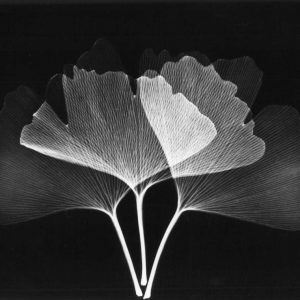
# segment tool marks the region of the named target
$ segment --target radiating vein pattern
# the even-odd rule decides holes
[[[68,118],[68,126],[63,124],[47,104],[43,105],[34,116],[33,125],[28,125],[22,132],[21,143],[26,146],[46,155],[92,168],[99,171],[105,172],[119,178],[133,188],[140,182],[168,166],[164,154],[158,141],[150,127],[138,100],[132,93],[127,75],[120,72],[108,72],[100,76],[93,71],[88,72],[74,67],[74,79],[63,76],[63,82]]]
[[[111,46],[100,40],[80,58],[70,74],[57,75],[50,80],[45,102],[24,86],[7,95],[0,117],[0,220],[2,224],[21,222],[69,209],[95,209],[109,216],[120,240],[137,296],[143,295],[140,285],[147,285],[143,298],[149,298],[160,258],[167,240],[179,217],[187,210],[217,214],[284,230],[300,230],[300,122],[299,113],[295,108],[275,105],[266,107],[258,114],[253,117],[250,110],[261,84],[262,73],[251,59],[247,57],[230,60],[220,60],[210,63],[205,55],[198,54],[194,56],[182,54],[175,60],[165,51],[156,56],[153,51],[146,51],[142,57],[140,67],[142,75],[134,81],[137,89],[133,92],[129,75],[119,70],[120,58],[108,60],[109,54],[115,55]],[[177,208],[164,234],[153,261],[151,272],[147,273],[146,245],[143,224],[143,199],[148,188],[170,177],[174,180],[178,194]],[[141,251],[141,277],[139,282],[117,215],[117,205],[131,189],[136,197],[138,225]],[[54,97],[59,98],[58,106],[66,108],[67,122],[62,121],[50,100]],[[108,62],[113,62],[112,71],[107,70]]]
[[[159,260],[167,240],[181,214],[187,210],[209,212],[249,221],[281,229],[300,230],[300,142],[299,135],[300,131],[299,114],[295,109],[288,107],[273,106],[265,108],[258,116],[246,123],[246,118],[251,110],[247,104],[236,96],[238,86],[228,81],[224,81],[217,73],[213,64],[204,66],[193,58],[185,56],[176,62],[166,61],[158,70],[146,71],[145,75],[155,79],[159,73],[173,87],[173,92],[182,94],[192,103],[214,124],[217,133],[210,143],[186,159],[170,165],[171,173],[175,181],[178,193],[178,203],[176,211],[167,228],[159,246],[153,263],[144,297],[150,298],[153,283]],[[260,72],[253,72],[257,75],[253,82],[254,89],[252,93],[245,89],[248,85],[242,84],[240,93],[247,101],[250,106],[260,81]],[[226,65],[223,61],[219,61],[216,66]],[[241,74],[245,74],[245,69],[240,69]]]
[[[240,167],[251,164],[259,159],[264,153],[264,142],[253,134],[254,123],[251,121],[246,124],[243,122],[250,110],[246,103],[235,96],[237,89],[236,85],[228,81],[224,81],[217,73],[212,64],[206,67],[199,63],[194,58],[185,56],[179,61],[174,63],[168,62],[162,67],[161,74],[172,87],[174,92],[181,93],[198,108],[200,112],[209,118],[213,123],[217,131],[217,135],[208,146],[194,155],[172,167],[172,173],[174,177],[190,176],[218,172]]]
[[[62,81],[68,120],[68,125],[64,124],[55,113],[49,104],[45,102],[33,116],[33,122],[24,127],[20,140],[22,145],[50,157],[90,168],[110,175],[119,179],[129,186],[135,193],[136,197],[138,222],[141,246],[142,274],[141,284],[145,285],[147,281],[146,266],[146,253],[143,226],[142,202],[147,185],[139,193],[135,188],[147,179],[177,163],[196,153],[211,142],[215,137],[217,133],[213,123],[206,116],[202,115],[195,105],[189,101],[181,94],[173,95],[171,86],[161,77],[153,80],[143,77],[137,80],[137,91],[136,95],[132,92],[128,76],[122,72],[107,72],[101,75],[93,71],[88,71],[73,67],[73,79],[62,75]],[[109,212],[115,213],[119,198],[112,202]]]
[[[0,135],[1,139],[0,148],[1,157],[0,162],[0,183],[1,223],[12,223],[29,220],[66,209],[77,208],[92,208],[110,212],[116,204],[128,190],[128,186],[117,178],[90,168],[84,168],[74,164],[69,164],[38,153],[20,145],[20,136],[23,126],[31,121],[32,115],[41,104],[39,98],[28,89],[23,87],[7,95],[0,117]],[[47,103],[42,106],[47,108]],[[39,135],[43,134],[42,130]]]

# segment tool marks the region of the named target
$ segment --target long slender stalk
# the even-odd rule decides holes
[[[161,241],[154,260],[150,274],[148,282],[143,299],[146,299],[151,297],[151,293],[154,279],[158,265],[161,255],[165,246],[167,240],[170,234],[176,223],[182,212],[178,209],[177,209],[170,222],[165,232]]]
[[[140,287],[136,273],[134,267],[125,239],[117,217],[115,214],[111,216],[112,221],[117,232],[119,239],[121,243],[122,247],[127,263],[129,267],[130,272],[134,286],[136,294],[139,297],[143,295],[143,293]]]
[[[144,233],[143,216],[143,199],[145,192],[144,190],[144,192],[140,194],[136,194],[136,203],[137,211],[138,225],[140,241],[141,252],[141,256],[142,270],[140,285],[145,286],[147,283],[147,269],[146,254],[145,237]]]

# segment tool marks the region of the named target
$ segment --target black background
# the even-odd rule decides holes
[[[216,3],[136,4],[0,6],[0,99],[23,83],[43,96],[48,81],[54,74],[60,73],[65,64],[72,63],[99,38],[105,38],[115,46],[129,74],[137,77],[139,58],[145,48],[152,48],[157,52],[167,48],[174,56],[183,51],[197,50],[205,54],[212,60],[219,58],[233,58],[246,55],[252,57],[264,72],[263,84],[253,109],[256,113],[264,106],[272,103],[292,105],[299,109],[300,80],[299,69],[300,37],[299,3],[226,3]],[[178,223],[168,242],[160,263],[153,290],[153,299],[300,299],[300,233],[281,231],[224,217],[193,212],[184,214]],[[114,229],[106,216],[100,213],[76,210],[61,213],[25,223],[0,228],[0,299],[66,299],[136,299],[126,263]],[[147,244],[150,264],[158,243],[176,205],[176,194],[172,182],[167,182],[151,188],[145,198],[145,221]],[[120,205],[119,214],[138,269],[139,263],[134,197],[130,195]]]

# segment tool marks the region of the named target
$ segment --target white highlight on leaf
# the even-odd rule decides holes
[[[166,82],[162,76],[158,76],[152,79],[145,77],[141,77],[139,82],[140,86],[140,97],[147,117],[162,146],[168,161],[171,167],[193,155],[203,149],[214,139],[217,134],[214,124],[205,116],[201,114],[196,106],[189,101],[180,93],[173,95],[171,86]]]

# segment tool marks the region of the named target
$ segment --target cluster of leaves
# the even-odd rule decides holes
[[[140,285],[147,285],[143,298],[150,298],[153,283],[159,260],[168,237],[182,213],[189,210],[220,214],[281,229],[296,230],[300,229],[300,141],[299,136],[300,129],[299,114],[294,108],[283,106],[268,106],[252,119],[250,110],[261,84],[262,73],[249,57],[211,62],[205,56],[198,53],[183,54],[173,59],[165,50],[156,56],[150,49],[145,51],[140,62],[140,77],[134,80],[126,74],[118,56],[107,42],[100,40],[91,49],[80,57],[75,66],[67,67],[64,73],[54,76],[49,82],[44,103],[27,88],[22,87],[8,95],[0,117],[1,151],[0,172],[0,216],[3,223],[21,222],[63,210],[76,208],[95,209],[103,212],[110,217],[119,237],[129,268],[137,296],[143,295]],[[148,278],[143,220],[143,198],[150,186],[172,177],[178,192],[177,209],[161,241]],[[135,193],[140,239],[142,267],[141,279],[139,283],[117,215],[117,205],[131,189]],[[60,116],[55,112],[57,107],[65,108],[66,116]],[[131,85],[137,86],[135,93]]]

